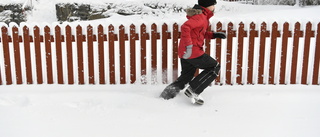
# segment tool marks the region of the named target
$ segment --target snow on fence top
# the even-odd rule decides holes
[[[177,51],[180,33],[179,28],[180,24],[143,24],[117,25],[106,23],[102,24],[80,24],[76,25],[64,24],[45,25],[33,26],[29,24],[17,26],[18,25],[1,26],[0,39],[1,43],[0,50],[0,85],[21,84],[142,84],[166,84],[175,80],[178,76],[180,69]],[[320,23],[309,22],[305,24],[297,22],[273,23],[264,22],[260,23],[248,22],[237,23],[231,22],[214,22],[209,30],[227,33],[227,39],[223,40],[219,39],[205,40],[205,51],[219,61],[222,69],[220,75],[215,84],[229,85],[236,84],[309,84],[320,85],[319,69],[320,55],[315,53],[320,52]]]

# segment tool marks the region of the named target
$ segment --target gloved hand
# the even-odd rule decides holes
[[[183,59],[187,59],[191,57],[192,53],[192,49],[193,45],[188,45],[190,46],[186,46],[186,50],[183,56]]]
[[[214,38],[218,38],[225,39],[226,37],[226,33],[222,32],[214,32],[213,35]]]

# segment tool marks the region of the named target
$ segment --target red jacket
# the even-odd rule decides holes
[[[206,8],[202,7],[202,10],[193,8],[191,9],[187,9],[187,16],[188,20],[181,26],[181,37],[178,50],[179,58],[182,58],[186,51],[186,46],[188,46],[193,45],[192,49],[192,53],[190,57],[187,59],[191,59],[196,58],[204,54],[205,53],[203,49],[204,41],[205,38],[209,39],[213,38],[213,32],[207,32],[207,29],[210,23],[209,24],[209,19],[213,16],[213,12],[209,10]]]

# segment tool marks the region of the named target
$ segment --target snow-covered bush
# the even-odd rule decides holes
[[[171,4],[156,2],[150,2],[146,3],[114,3],[94,4],[72,3],[73,4],[67,3],[60,3],[56,4],[56,12],[58,20],[59,21],[63,21],[86,20],[91,20],[110,17],[113,14],[117,14],[126,16],[131,15],[153,15],[157,16],[166,14],[171,13],[176,13],[183,12],[186,7],[180,6],[176,4]]]
[[[19,23],[25,21],[26,21],[26,17],[25,12],[28,12],[26,11],[31,9],[24,9],[22,8],[22,4],[7,4],[5,5],[0,5],[0,22],[4,22],[8,24],[8,23],[13,22]]]
[[[0,22],[7,22],[5,23],[10,22],[11,18],[12,19],[10,15],[12,14],[12,11],[8,10],[4,10],[6,11],[0,12]]]

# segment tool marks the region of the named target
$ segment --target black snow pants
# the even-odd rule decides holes
[[[185,88],[186,84],[190,83],[189,84],[194,92],[197,94],[201,94],[205,88],[206,88],[212,83],[214,79],[216,79],[219,73],[220,69],[220,64],[214,59],[210,56],[206,54],[203,54],[203,55],[197,58],[191,59],[182,59],[181,57],[181,65],[182,69],[181,74],[176,81],[171,84],[178,87],[181,89],[181,90]],[[198,68],[203,70],[201,73],[194,78],[195,73]]]

